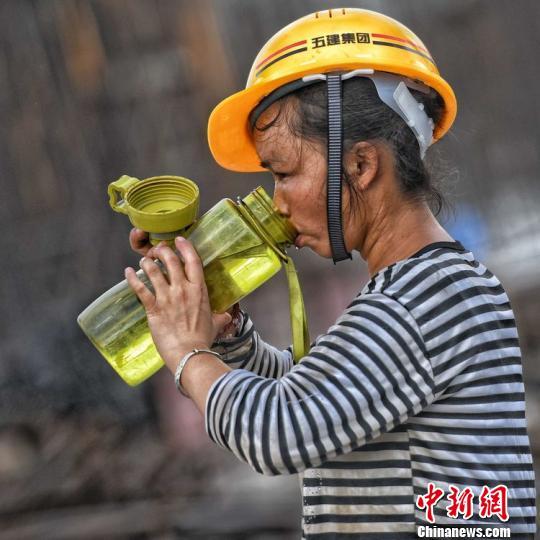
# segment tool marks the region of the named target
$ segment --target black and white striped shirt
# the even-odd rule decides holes
[[[218,348],[229,365],[235,369],[219,378],[211,388],[206,405],[206,429],[214,442],[233,453],[257,471],[268,475],[301,473],[303,488],[303,538],[416,539],[417,525],[430,525],[424,512],[415,507],[415,500],[426,492],[430,481],[446,493],[434,508],[436,526],[511,527],[512,539],[533,538],[536,519],[534,475],[526,423],[520,349],[514,316],[507,295],[497,278],[458,242],[436,242],[378,272],[325,334],[318,337],[308,354],[297,366],[292,364],[290,350],[280,351],[262,341],[247,316],[241,335]],[[478,497],[483,485],[493,488],[501,483],[507,486],[509,519],[505,524],[497,517],[479,518]],[[473,488],[474,516],[469,519],[447,517],[449,485]]]

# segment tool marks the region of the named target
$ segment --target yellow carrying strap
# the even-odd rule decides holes
[[[299,281],[297,272],[292,259],[288,255],[283,263],[286,271],[289,291],[290,317],[291,318],[293,357],[295,363],[299,363],[300,359],[307,355],[310,348],[310,340],[305,307]]]
[[[294,362],[298,363],[300,359],[307,355],[310,348],[310,340],[306,313],[302,294],[297,272],[292,259],[288,256],[284,250],[280,248],[273,238],[264,228],[252,214],[248,207],[240,199],[238,202],[238,208],[242,214],[264,241],[278,256],[282,261],[286,271],[289,293],[290,317],[291,321],[293,356]]]

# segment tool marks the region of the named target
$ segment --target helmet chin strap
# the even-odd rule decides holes
[[[329,238],[334,264],[343,260],[352,258],[351,254],[347,251],[344,241],[342,217],[342,162],[343,140],[342,111],[342,74],[329,74],[326,76],[328,109],[328,157],[327,180],[327,217]]]

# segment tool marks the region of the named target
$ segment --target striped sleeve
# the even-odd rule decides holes
[[[243,319],[241,331],[237,337],[225,339],[212,345],[212,350],[220,353],[224,362],[233,369],[244,369],[261,376],[276,379],[282,376],[290,370],[293,364],[291,349],[289,348],[282,351],[264,342],[254,328],[253,322],[247,313],[242,312]]]
[[[264,378],[242,368],[226,373],[214,383],[208,395],[205,414],[207,432],[214,442],[232,452],[258,472],[270,475],[296,473],[318,465],[361,446],[416,414],[433,401],[433,371],[417,324],[407,310],[397,301],[379,292],[358,297],[328,331],[319,337],[307,356],[278,380]]]

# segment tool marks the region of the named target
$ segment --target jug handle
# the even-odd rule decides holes
[[[114,211],[126,214],[128,213],[126,206],[125,195],[132,186],[140,181],[139,179],[126,175],[124,175],[114,182],[110,183],[108,187],[109,203],[111,207]]]

